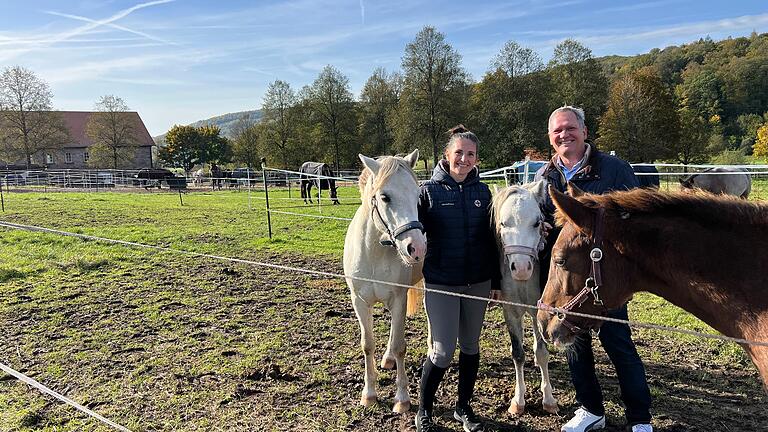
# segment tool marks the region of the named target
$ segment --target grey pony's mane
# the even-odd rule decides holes
[[[499,216],[501,212],[501,208],[510,195],[517,194],[523,191],[527,191],[533,193],[536,186],[538,186],[538,182],[532,182],[521,185],[513,185],[500,190],[493,197],[491,207],[491,219],[495,232],[500,232],[500,222]]]

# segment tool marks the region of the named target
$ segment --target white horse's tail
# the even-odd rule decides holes
[[[408,289],[407,294],[407,306],[406,313],[408,317],[412,317],[420,310],[423,303],[424,295],[424,290],[419,287],[418,285],[423,283],[423,277],[421,269],[423,264],[413,266],[411,284],[412,288]]]

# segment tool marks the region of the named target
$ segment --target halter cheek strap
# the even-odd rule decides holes
[[[383,231],[388,237],[388,239],[379,241],[382,246],[396,247],[395,242],[398,237],[408,231],[417,229],[424,233],[424,228],[422,223],[418,221],[411,221],[397,227],[393,230],[390,230],[386,222],[379,211],[376,198],[372,196],[371,201],[371,215],[376,225],[380,225],[384,228],[379,230]]]
[[[592,236],[592,248],[589,254],[591,262],[591,268],[590,275],[585,281],[585,285],[580,292],[562,307],[558,308],[544,303],[540,300],[536,303],[538,308],[545,311],[558,318],[564,326],[576,334],[587,331],[575,325],[567,320],[566,313],[574,309],[581,307],[591,294],[594,300],[593,304],[602,308],[604,313],[607,310],[599,296],[598,292],[602,282],[601,268],[600,263],[603,257],[603,253],[601,248],[603,235],[603,221],[605,213],[605,208],[599,207],[595,216],[595,229]]]

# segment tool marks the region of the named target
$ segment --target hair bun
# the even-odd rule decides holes
[[[462,124],[460,124],[448,130],[449,135],[459,134],[462,133],[469,132],[469,130]]]

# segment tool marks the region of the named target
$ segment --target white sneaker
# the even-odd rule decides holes
[[[591,413],[583,408],[579,408],[574,414],[574,415],[566,424],[561,427],[561,432],[583,432],[601,429],[605,428],[605,416],[598,416]]]
[[[653,427],[649,424],[639,424],[632,426],[632,432],[653,432]]]

